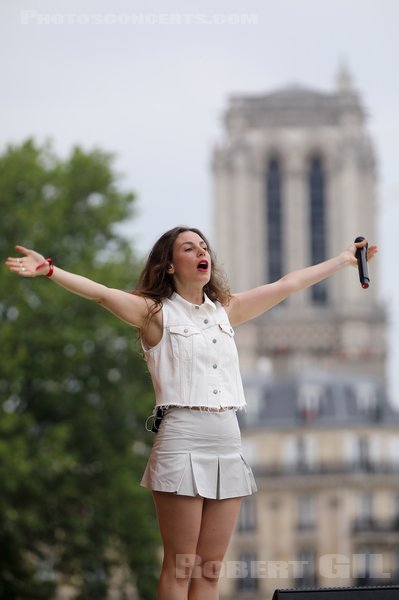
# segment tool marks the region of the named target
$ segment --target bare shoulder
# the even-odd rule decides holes
[[[130,295],[131,301],[135,306],[136,309],[139,316],[139,322],[136,324],[139,328],[144,330],[149,323],[153,323],[153,325],[162,324],[162,306],[153,299],[146,296],[142,296],[132,291],[129,295]]]
[[[145,298],[147,304],[146,317],[140,329],[142,341],[146,347],[150,348],[156,346],[161,341],[163,333],[163,319],[162,304],[158,304],[153,299]]]
[[[127,323],[140,329],[146,326],[153,314],[156,323],[157,320],[155,302],[150,298],[132,292],[128,292],[110,288],[105,288],[99,301],[105,308]]]

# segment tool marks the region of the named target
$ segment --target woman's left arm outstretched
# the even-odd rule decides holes
[[[357,249],[366,245],[367,240],[351,244],[348,248],[335,257],[321,263],[305,268],[291,272],[275,282],[257,287],[242,293],[234,294],[229,304],[226,308],[231,324],[235,326],[257,317],[282,301],[292,294],[305,289],[329,277],[343,268],[349,266],[357,266],[357,261],[355,254]],[[368,260],[372,259],[378,251],[377,246],[373,245],[368,248]]]

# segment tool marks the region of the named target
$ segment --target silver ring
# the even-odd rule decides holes
[[[25,267],[21,267],[21,271],[24,272],[26,271],[26,268]]]

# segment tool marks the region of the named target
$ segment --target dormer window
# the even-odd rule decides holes
[[[363,414],[372,414],[376,411],[378,401],[376,388],[374,384],[370,382],[360,382],[356,384],[354,389],[356,404],[358,411]]]
[[[325,392],[324,388],[321,384],[313,382],[307,382],[309,383],[304,383],[299,387],[297,401],[297,407],[299,415],[305,420],[313,420],[320,414],[322,401]]]

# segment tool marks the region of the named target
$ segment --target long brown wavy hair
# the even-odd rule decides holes
[[[211,259],[211,274],[209,282],[204,287],[204,291],[209,298],[213,301],[219,301],[222,305],[227,305],[231,298],[230,290],[224,272],[217,266],[215,254],[211,248],[207,239],[199,229],[182,226],[178,226],[167,231],[157,240],[149,254],[147,261],[137,283],[136,287],[132,293],[146,298],[152,299],[155,303],[149,312],[147,322],[161,309],[163,300],[172,296],[175,291],[173,276],[167,272],[168,268],[173,261],[173,250],[175,241],[180,234],[189,231],[196,233],[206,243]]]

